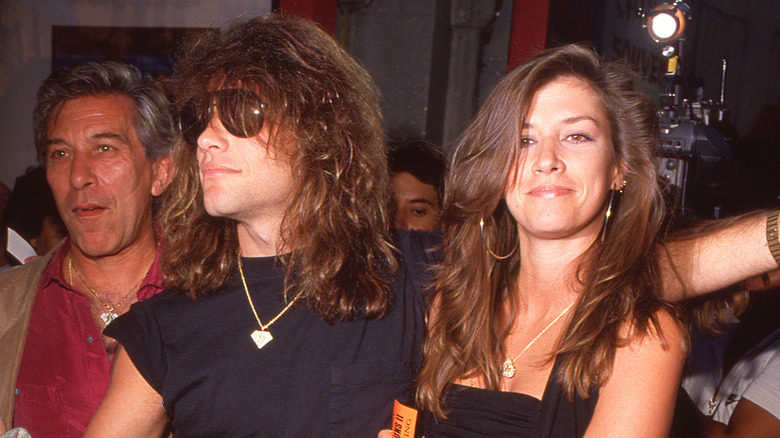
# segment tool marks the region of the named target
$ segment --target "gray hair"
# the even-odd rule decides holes
[[[169,102],[160,83],[149,76],[143,74],[135,67],[129,64],[110,61],[106,62],[91,62],[56,70],[46,79],[38,90],[36,106],[33,114],[35,146],[39,162],[46,165],[47,134],[48,123],[60,110],[66,101],[80,97],[110,95],[114,94],[126,96],[132,100],[137,116],[133,122],[136,133],[144,149],[146,157],[152,161],[169,154],[175,138],[175,132]]]

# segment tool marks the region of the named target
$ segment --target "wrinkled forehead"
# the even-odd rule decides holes
[[[64,99],[52,110],[47,120],[46,134],[49,139],[64,127],[77,127],[93,135],[104,132],[116,135],[132,136],[139,139],[138,125],[140,118],[133,99],[129,96],[118,93],[103,93],[101,94],[86,94]]]

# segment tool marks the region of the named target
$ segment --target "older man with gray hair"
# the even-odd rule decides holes
[[[106,325],[129,308],[132,303],[153,296],[163,289],[158,263],[161,246],[154,225],[153,199],[164,191],[169,177],[169,149],[175,139],[169,104],[160,84],[130,65],[112,62],[85,64],[53,72],[39,88],[34,116],[35,143],[39,161],[45,166],[47,179],[70,237],[45,256],[0,274],[0,418],[6,427],[24,427],[34,436],[81,437],[108,386],[111,364],[118,343],[101,334]]]

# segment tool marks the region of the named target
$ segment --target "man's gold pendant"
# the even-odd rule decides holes
[[[251,335],[251,337],[255,343],[258,349],[262,349],[265,345],[273,339],[273,336],[268,331],[262,330],[255,330]]]

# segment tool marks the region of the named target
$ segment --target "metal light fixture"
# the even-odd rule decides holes
[[[687,22],[690,16],[690,8],[684,1],[676,1],[672,3],[665,3],[657,6],[645,14],[646,20],[645,25],[650,35],[656,42],[663,43],[672,43],[683,37]]]
[[[685,83],[681,66],[682,51],[687,24],[691,17],[691,9],[685,1],[676,1],[662,3],[649,11],[639,10],[638,14],[652,39],[662,44],[661,54],[667,59],[667,69],[661,80],[659,98],[661,109],[659,115],[660,141],[655,150],[658,161],[656,170],[659,177],[666,182],[666,192],[670,204],[682,216],[690,214],[701,217],[718,218],[725,210],[721,203],[724,190],[733,180],[734,170],[732,149],[727,140],[712,126],[711,122],[724,122],[726,114],[722,102],[714,104],[710,101],[692,101],[686,98]],[[689,195],[694,203],[689,205]]]

